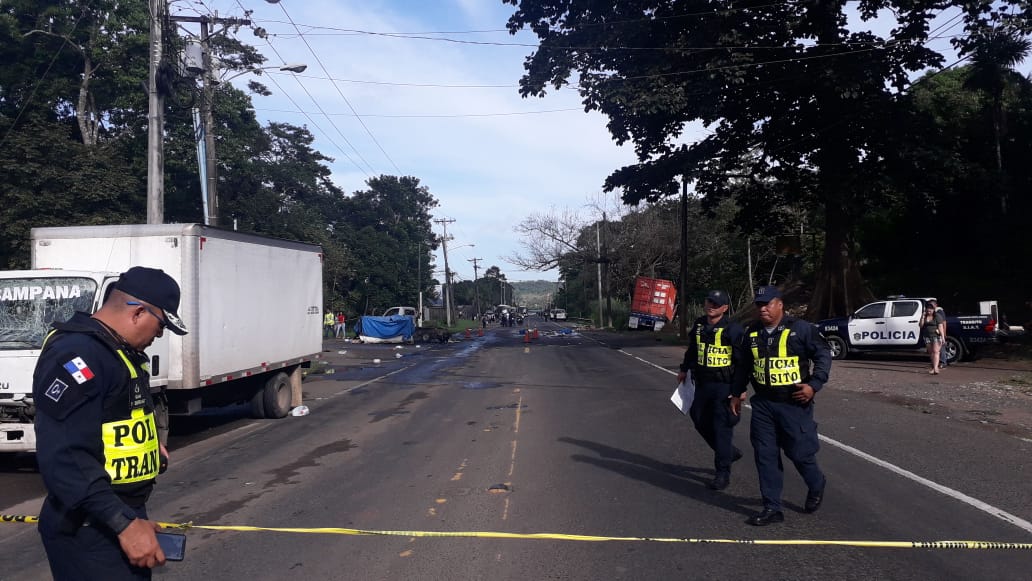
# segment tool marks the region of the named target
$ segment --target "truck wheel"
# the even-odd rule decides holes
[[[952,336],[947,336],[945,343],[943,344],[941,348],[946,350],[946,357],[947,363],[952,364],[961,360],[965,356],[963,345],[960,340]]]
[[[257,419],[265,419],[264,394],[264,389],[256,389],[256,390],[250,401],[251,411],[251,417]]]
[[[271,419],[283,418],[290,412],[291,393],[288,375],[281,372],[274,375],[268,379],[262,391],[265,416]]]
[[[431,339],[431,335],[427,332],[423,332],[421,336],[421,339],[423,343],[429,343]]]
[[[826,340],[832,355],[832,359],[837,360],[845,359],[848,354],[848,346],[842,337],[835,336],[827,336]]]

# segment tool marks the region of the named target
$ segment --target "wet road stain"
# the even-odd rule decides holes
[[[338,441],[329,443],[314,449],[290,463],[268,472],[275,477],[264,486],[268,489],[280,484],[288,484],[291,478],[299,474],[301,468],[318,466],[320,459],[327,455],[344,452],[358,447],[349,439],[343,439]]]
[[[239,499],[223,503],[215,506],[202,513],[196,513],[188,515],[183,513],[178,513],[171,516],[175,520],[181,520],[185,518],[197,522],[219,522],[223,517],[247,506],[254,501],[264,495],[266,491],[251,493]]]
[[[407,396],[395,407],[391,409],[374,411],[369,414],[372,418],[370,423],[375,423],[387,419],[391,417],[398,416],[410,413],[406,408],[416,401],[429,398],[429,396],[426,392],[420,391],[411,393]]]
[[[525,404],[521,405],[517,403],[507,404],[509,405],[497,406],[491,406],[484,408],[487,410],[492,410],[515,409],[527,409],[528,406]]]
[[[462,384],[462,389],[475,390],[484,389],[488,389],[497,388],[502,386],[502,384],[498,382],[481,382],[466,382]]]

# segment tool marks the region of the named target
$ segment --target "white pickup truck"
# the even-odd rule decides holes
[[[925,349],[921,335],[920,320],[925,305],[931,298],[906,298],[900,297],[868,304],[847,317],[819,321],[816,325],[827,341],[834,359],[844,359],[851,353],[870,351],[892,351]],[[947,338],[944,346],[950,363],[972,355],[979,345],[996,342],[997,308],[996,301],[982,301],[979,308],[986,313],[979,315],[947,316]]]

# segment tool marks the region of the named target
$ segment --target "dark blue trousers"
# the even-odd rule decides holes
[[[824,490],[825,478],[817,463],[816,457],[819,447],[817,424],[813,419],[814,405],[812,401],[803,407],[793,402],[772,401],[761,395],[755,395],[751,400],[752,410],[750,439],[753,446],[764,508],[778,511],[782,510],[781,501],[783,486],[783,468],[781,452],[792,462],[810,490]]]
[[[698,383],[696,387],[695,397],[689,410],[689,414],[697,431],[715,453],[714,466],[717,474],[729,474],[735,449],[733,445],[733,429],[741,417],[731,413],[729,406],[730,385],[718,383]]]
[[[49,530],[43,519],[47,516],[45,512],[41,514],[40,533],[50,566],[54,581],[128,581],[151,580],[151,569],[133,567],[121,549],[117,536],[104,526],[82,526],[73,533],[69,534]],[[135,509],[139,518],[146,518],[145,508]]]

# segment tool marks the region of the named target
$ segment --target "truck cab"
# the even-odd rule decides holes
[[[921,334],[920,321],[925,306],[932,298],[893,297],[889,299],[868,304],[858,309],[850,317],[823,320],[817,323],[817,327],[826,338],[834,359],[844,359],[851,353],[868,351],[923,350],[925,346]],[[950,363],[972,355],[979,344],[996,342],[996,321],[991,314],[983,315],[946,316],[947,330],[944,348]],[[993,304],[995,309],[995,301],[986,301]]]
[[[77,311],[92,313],[98,309],[109,288],[117,279],[118,274],[46,269],[0,272],[0,367],[3,371],[0,381],[0,452],[35,452],[35,435],[33,425],[35,410],[32,391],[33,372],[45,338],[53,323],[66,321]]]

